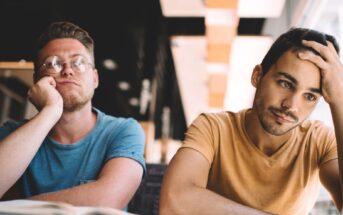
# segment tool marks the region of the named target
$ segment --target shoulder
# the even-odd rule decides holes
[[[298,132],[301,133],[305,133],[310,134],[316,137],[321,136],[330,135],[328,136],[334,135],[334,131],[333,127],[331,127],[325,124],[321,121],[315,120],[305,120],[299,127]]]
[[[236,130],[236,129],[240,124],[240,117],[241,113],[235,113],[227,111],[221,111],[223,112],[211,113],[203,113],[198,116],[192,123],[187,130],[185,137],[186,140],[191,140],[196,142],[203,141],[210,143],[214,143],[224,134],[228,134],[232,131]]]
[[[193,122],[192,125],[206,125],[206,124],[212,127],[227,127],[228,124],[236,123],[240,122],[242,117],[244,117],[245,112],[243,111],[237,112],[239,113],[228,111],[220,111],[222,112],[210,113],[203,113],[198,116]]]
[[[112,128],[120,129],[120,128],[124,129],[128,127],[132,127],[133,128],[135,127],[139,129],[141,127],[137,120],[133,118],[129,117],[129,118],[122,117],[118,117],[106,114],[105,113],[100,111],[100,110],[95,109],[96,111],[99,123],[100,126],[104,126],[108,127],[109,126]]]
[[[126,135],[132,135],[142,137],[144,138],[144,132],[141,126],[137,120],[133,118],[116,117],[114,116],[108,115],[98,110],[95,111],[97,111],[98,119],[98,124],[97,126],[101,132],[108,132],[115,136],[116,137]]]
[[[336,146],[336,140],[334,131],[333,127],[328,126],[322,122],[317,120],[312,121],[308,120],[304,122],[296,129],[296,137],[304,141],[308,144],[310,145],[314,145],[317,150],[318,154],[327,154],[325,153],[331,150],[335,150]]]

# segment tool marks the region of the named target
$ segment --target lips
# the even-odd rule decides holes
[[[285,114],[282,112],[274,110],[271,110],[271,111],[273,115],[279,123],[295,123],[297,120],[293,117],[288,114]]]
[[[57,85],[67,85],[71,84],[79,86],[80,85],[76,82],[71,80],[60,80],[62,81],[57,81]]]

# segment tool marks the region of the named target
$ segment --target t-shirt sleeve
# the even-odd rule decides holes
[[[316,126],[317,134],[317,142],[319,157],[319,165],[323,164],[331,160],[336,159],[338,158],[336,140],[334,130],[326,126],[322,125],[317,127]]]
[[[122,124],[117,128],[118,130],[106,153],[106,161],[110,159],[120,157],[124,157],[132,159],[138,162],[143,168],[145,174],[146,170],[144,155],[144,151],[145,137],[143,129],[137,121],[131,118],[129,118],[122,122]]]
[[[201,153],[208,161],[211,164],[213,160],[214,154],[214,142],[213,137],[214,139],[213,130],[213,124],[212,119],[209,114],[201,114],[201,115],[197,117],[187,130],[183,144],[180,148],[191,148]]]

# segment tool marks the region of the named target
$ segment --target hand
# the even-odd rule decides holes
[[[312,48],[318,52],[321,55],[319,56],[310,51],[303,51],[298,54],[299,58],[304,60],[308,60],[312,62],[319,67],[321,74],[321,82],[322,94],[325,100],[328,104],[339,103],[343,97],[343,66],[340,61],[339,56],[334,47],[332,43],[328,42],[328,45],[326,46],[314,41],[303,40],[304,45]]]
[[[49,76],[46,76],[42,78],[37,82],[29,89],[28,94],[29,99],[36,108],[40,111],[44,108],[48,107],[52,107],[56,108],[57,112],[57,113],[61,115],[63,111],[63,101],[62,97],[58,91],[56,89],[56,82],[53,77]]]

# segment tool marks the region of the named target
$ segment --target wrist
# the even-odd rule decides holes
[[[57,122],[61,116],[63,112],[63,106],[61,105],[49,105],[45,106],[41,109],[40,114],[44,115],[48,119],[50,118]]]

